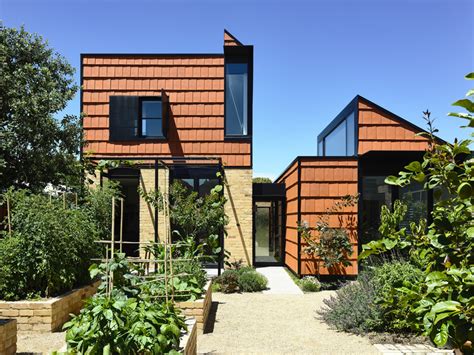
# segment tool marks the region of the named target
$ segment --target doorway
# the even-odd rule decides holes
[[[284,197],[282,196],[281,185],[273,184],[254,184],[253,209],[253,263],[257,266],[275,266],[284,265]]]

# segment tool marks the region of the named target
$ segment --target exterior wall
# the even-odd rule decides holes
[[[82,110],[85,115],[83,122],[84,136],[87,144],[84,150],[95,157],[122,156],[214,156],[222,157],[224,165],[236,167],[251,167],[251,140],[235,141],[224,140],[224,54],[194,55],[112,55],[88,54],[81,57],[82,79]],[[162,88],[169,97],[170,109],[167,139],[139,140],[125,142],[109,142],[109,98],[114,95],[149,96],[160,96]],[[234,46],[242,44],[225,32],[225,45]]]
[[[140,224],[139,234],[140,242],[154,241],[155,226],[154,222],[155,218],[155,209],[140,196],[139,218]],[[140,169],[140,179],[139,184],[142,190],[148,192],[155,190],[155,169]],[[169,191],[169,170],[162,168],[158,168],[158,188],[160,192],[167,194]],[[165,216],[164,211],[158,211],[158,240],[163,241],[166,237],[166,233],[169,228],[169,220]],[[142,247],[139,254],[144,258],[144,252]]]
[[[356,158],[335,158],[331,159],[311,158],[301,158],[301,221],[305,221],[309,222],[310,226],[314,227],[321,216],[338,201],[342,196],[349,195],[354,195],[358,193],[358,163]],[[335,274],[346,275],[357,275],[358,271],[357,264],[358,251],[357,244],[357,205],[352,207],[347,208],[337,215],[332,215],[329,220],[330,227],[343,228],[348,231],[353,247],[353,253],[350,259],[352,265],[348,267],[332,270],[328,270],[320,265],[319,270],[319,274],[324,275]],[[301,275],[313,275],[318,273],[318,260],[308,255],[303,252],[305,244],[301,240]]]
[[[17,321],[14,319],[0,319],[0,355],[11,355],[16,354],[17,346],[16,347],[17,337]]]
[[[231,260],[235,259],[237,260],[241,259],[248,265],[252,265],[253,239],[253,223],[252,190],[252,169],[232,169],[224,168],[225,183],[224,192],[227,199],[225,206],[225,211],[229,218],[229,223],[226,228],[227,232],[224,243],[225,249],[231,253]]]
[[[296,160],[276,182],[279,183],[285,183],[286,189],[286,219],[285,223],[286,227],[285,248],[285,265],[294,272],[298,274],[298,234],[297,230],[298,214],[298,185],[299,187],[298,178],[298,163]]]
[[[363,154],[372,151],[424,151],[427,147],[427,138],[415,135],[420,131],[399,120],[392,115],[379,109],[365,100],[359,100],[358,105],[359,114],[358,127],[359,132],[358,149],[358,154]]]
[[[286,183],[286,224],[285,265],[299,275],[312,275],[316,274],[327,275],[357,275],[357,206],[346,209],[339,214],[330,217],[330,227],[343,228],[348,230],[353,246],[353,254],[350,259],[352,266],[328,270],[318,264],[318,260],[304,253],[305,243],[301,240],[297,230],[298,221],[308,222],[313,228],[321,216],[339,200],[343,195],[354,195],[358,193],[358,163],[356,158],[303,157],[298,157],[277,180],[276,183]]]

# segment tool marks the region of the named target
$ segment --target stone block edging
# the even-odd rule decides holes
[[[16,319],[18,331],[49,332],[60,330],[64,323],[68,321],[71,313],[76,314],[82,309],[85,299],[95,294],[100,282],[95,283],[76,289],[70,291],[62,295],[52,298],[41,300],[7,301],[0,301],[0,318]]]
[[[211,307],[212,303],[212,280],[209,280],[206,284],[204,291],[203,298],[198,299],[194,301],[185,301],[176,303],[176,307],[180,308],[186,317],[192,317],[196,319],[197,332],[201,334],[203,333],[207,322]]]

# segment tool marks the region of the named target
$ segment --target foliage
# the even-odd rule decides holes
[[[392,175],[386,179],[386,183],[405,187],[413,181],[424,183],[424,187],[433,190],[435,202],[432,214],[432,222],[426,229],[423,223],[416,225],[416,221],[412,221],[412,233],[403,235],[389,232],[380,243],[365,245],[362,257],[372,254],[385,253],[387,246],[407,252],[413,262],[423,266],[427,277],[419,284],[407,285],[396,290],[400,293],[401,302],[409,306],[411,324],[414,329],[423,330],[439,347],[449,343],[465,352],[473,352],[472,345],[474,338],[474,253],[473,249],[474,233],[473,205],[474,199],[474,168],[469,147],[473,140],[454,141],[454,144],[441,143],[433,136],[437,131],[433,126],[430,114],[427,110],[424,114],[430,132],[423,134],[429,138],[430,145],[421,162],[415,161],[406,166],[406,170],[399,173],[398,177]],[[468,98],[454,102],[454,105],[464,107],[469,113],[454,113],[449,115],[460,117],[468,121],[467,127],[474,128],[474,102]],[[439,200],[442,190],[447,192],[447,197]],[[465,77],[474,80],[474,72]],[[467,96],[474,96],[474,90],[470,90]]]
[[[345,266],[352,265],[348,258],[353,254],[352,246],[349,235],[343,227],[339,228],[330,227],[330,217],[337,214],[345,209],[356,205],[359,196],[352,196],[348,195],[343,197],[324,213],[319,219],[315,227],[310,227],[307,222],[298,223],[298,232],[307,245],[304,247],[304,252],[310,255],[314,255],[316,258],[321,259],[324,267],[329,268],[336,267],[340,265]],[[319,262],[318,264],[318,273],[319,271]],[[313,231],[317,231],[316,235]]]
[[[98,234],[100,239],[109,239],[110,235],[112,220],[112,197],[116,198],[120,196],[120,191],[117,182],[109,180],[104,182],[102,187],[89,187],[85,192],[83,206],[84,210],[88,213],[91,219],[95,221]]]
[[[214,280],[215,284],[219,285],[219,291],[223,292],[224,293],[232,293],[239,292],[240,288],[239,287],[239,275],[238,271],[234,270],[225,270],[223,273]]]
[[[336,291],[336,297],[332,297],[324,303],[329,307],[321,313],[326,322],[338,329],[356,333],[362,333],[370,331],[411,332],[411,325],[406,318],[408,305],[400,303],[400,295],[393,291],[397,288],[419,283],[425,276],[421,270],[407,262],[399,261],[393,261],[370,266],[359,275],[357,281],[348,284]]]
[[[376,291],[374,286],[371,282],[371,276],[369,272],[365,272],[360,274],[357,281],[348,284],[336,291],[336,295],[324,300],[324,304],[328,307],[319,312],[325,322],[339,330],[351,332],[358,334],[367,332],[373,329],[373,324],[378,324],[380,321],[380,314],[373,302],[376,295]]]
[[[259,273],[254,270],[250,271],[248,270],[244,272],[240,272],[239,279],[238,277],[239,289],[243,292],[256,292],[264,290],[267,288],[268,281],[266,277]]]
[[[76,93],[77,87],[74,83],[74,68],[60,55],[54,52],[40,36],[26,32],[23,27],[19,29],[5,27],[0,25],[0,49],[2,56],[0,87],[2,105],[0,107],[0,192],[12,185],[37,191],[41,190],[48,184],[78,186],[81,173],[81,166],[77,158],[81,142],[81,127],[79,117],[69,115],[59,119],[53,116],[63,110]]]
[[[299,287],[305,292],[317,292],[321,290],[321,284],[317,278],[312,276],[306,276],[299,280]]]
[[[33,194],[25,190],[10,190],[3,195],[3,199],[9,198],[11,205],[11,215],[12,235],[5,232],[0,244],[0,298],[6,300],[15,300],[34,297],[47,297],[57,295],[90,281],[88,270],[91,258],[98,257],[99,253],[98,245],[94,241],[97,235],[94,221],[81,209],[72,209],[64,208],[62,202],[55,199],[50,201],[47,196],[40,194]]]
[[[252,179],[252,182],[255,183],[272,183],[272,180],[270,178],[266,177],[256,177]]]

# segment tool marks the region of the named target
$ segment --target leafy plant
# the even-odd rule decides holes
[[[264,290],[267,288],[268,281],[265,276],[253,270],[254,271],[249,271],[241,272],[238,279],[239,289],[243,292],[256,292]]]
[[[433,222],[426,229],[423,224],[415,225],[416,221],[412,223],[412,233],[404,236],[391,232],[384,236],[384,240],[379,243],[364,246],[363,258],[370,254],[379,254],[385,252],[388,246],[407,252],[413,262],[423,266],[427,277],[419,284],[402,287],[396,290],[400,293],[401,301],[408,305],[413,328],[421,330],[432,339],[438,347],[449,343],[466,353],[472,353],[474,338],[474,242],[474,211],[473,160],[469,147],[473,140],[457,140],[452,144],[439,142],[434,135],[437,131],[434,127],[430,114],[427,110],[423,115],[428,124],[428,133],[421,133],[429,138],[429,146],[421,162],[415,161],[407,165],[398,176],[391,176],[386,179],[386,183],[405,187],[413,181],[423,183],[426,189],[432,189],[436,201],[432,213]],[[471,98],[455,101],[454,105],[465,108],[469,113],[453,113],[449,114],[469,121],[466,127],[474,128],[474,103]],[[470,80],[474,80],[474,72],[465,77]],[[474,90],[470,90],[466,96],[474,97]],[[447,192],[444,199],[439,198],[443,190]]]
[[[310,276],[306,276],[299,280],[299,285],[301,289],[305,292],[317,292],[321,290],[321,285],[319,281],[316,277]]]
[[[252,182],[255,183],[272,183],[272,180],[270,178],[264,177],[256,177],[252,179]]]
[[[25,190],[10,190],[1,197],[10,199],[12,234],[6,233],[0,240],[0,292],[0,298],[6,300],[15,300],[36,297],[48,297],[57,295],[89,282],[88,268],[91,263],[91,259],[100,256],[100,249],[94,241],[97,237],[97,232],[95,224],[88,214],[81,209],[76,208],[72,209],[64,208],[62,202],[55,200],[51,200],[45,195],[31,193]]]
[[[330,227],[330,216],[342,211],[346,208],[355,206],[359,196],[352,196],[348,195],[343,197],[324,213],[319,219],[315,227],[310,227],[309,223],[305,222],[298,222],[298,233],[306,244],[303,251],[307,254],[312,255],[317,259],[322,261],[324,267],[329,268],[333,268],[340,265],[347,266],[352,265],[348,258],[353,254],[352,245],[348,233],[343,227],[339,228]],[[316,268],[319,274],[319,261]]]
[[[239,285],[239,273],[235,270],[225,270],[221,275],[216,278],[215,278],[214,282],[219,285],[219,290],[224,293],[234,293],[239,291],[240,290]]]

